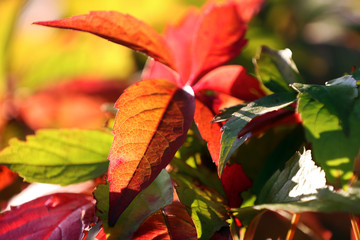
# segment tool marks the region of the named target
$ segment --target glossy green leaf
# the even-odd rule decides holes
[[[206,161],[211,161],[209,155],[203,154],[208,151],[206,144],[202,139],[194,124],[189,132],[188,130],[186,141],[177,152],[175,156],[170,163],[174,171],[178,174],[184,175],[195,179],[201,184],[214,189],[218,192],[223,196],[225,196],[225,193],[222,184],[215,171],[212,171],[208,166],[209,163],[206,163]],[[215,167],[215,163],[213,166]]]
[[[14,139],[10,140],[9,146],[0,152],[0,164],[6,165],[13,171],[18,172],[27,182],[39,182],[65,185],[77,183],[92,179],[104,174],[108,167],[108,162],[107,157],[113,138],[111,133],[94,130],[62,129],[58,130],[52,130],[38,130],[35,135],[29,135],[25,142]]]
[[[344,134],[343,129],[340,124],[339,118],[332,114],[324,104],[315,100],[308,94],[305,93],[303,94],[299,94],[298,111],[300,114],[305,130],[307,140],[312,143],[314,159],[324,170],[326,174],[327,181],[337,187],[343,186],[347,184],[353,173],[354,160],[357,155],[360,148],[360,143],[359,139],[360,133],[360,100],[358,97],[354,104],[353,110],[349,117],[349,127],[350,129],[348,137]]]
[[[273,92],[287,92],[292,91],[288,84],[297,83],[301,83],[303,82],[296,66],[292,59],[292,54],[291,50],[287,49],[276,51],[264,46],[260,49],[260,53],[255,60],[256,70],[259,77],[263,83],[267,88]]]
[[[205,166],[203,164],[192,167],[185,163],[185,161],[181,159],[175,158],[171,161],[171,166],[175,169],[176,173],[176,174],[180,174],[185,176],[194,178],[195,180],[200,182],[200,184],[213,189],[218,193],[223,196],[225,196],[225,193],[222,185],[220,180],[215,172],[211,171]],[[196,155],[189,157],[192,158],[199,158],[200,154],[196,154]],[[188,159],[188,161],[195,161],[198,159]]]
[[[285,164],[304,143],[305,139],[302,126],[291,127],[280,126],[267,131],[261,135],[250,139],[236,151],[229,161],[230,163],[237,162],[242,165],[244,170],[253,181],[253,186],[252,190],[255,194],[259,193],[267,181],[278,169],[282,169]]]
[[[139,193],[118,219],[114,227],[109,227],[108,224],[109,198],[109,185],[99,185],[95,191],[94,195],[97,201],[97,210],[96,214],[101,218],[105,231],[108,235],[108,239],[130,239],[133,234],[147,217],[161,208],[172,203],[173,199],[173,188],[170,177],[166,170],[162,170],[155,180],[145,189]]]
[[[348,191],[334,191],[332,187],[326,185],[325,175],[322,169],[316,166],[312,160],[310,151],[307,151],[301,155],[297,153],[287,164],[284,170],[276,172],[268,181],[264,187],[257,201],[258,205],[234,210],[234,215],[246,224],[258,213],[263,210],[271,210],[273,211],[284,210],[296,213],[308,211],[317,212],[347,212],[356,214],[360,214],[360,205],[358,204],[360,199],[360,184],[349,187]]]
[[[221,148],[218,171],[220,176],[227,162],[231,155],[249,136],[249,134],[245,135],[238,139],[238,133],[253,119],[263,114],[284,108],[294,102],[296,99],[294,92],[284,92],[267,96],[249,103],[249,104],[239,110],[239,111],[232,114],[233,116],[226,123],[222,128],[223,131],[221,139]]]
[[[310,150],[309,150],[300,155],[298,151],[287,163],[283,171],[279,171],[275,172],[265,185],[259,195],[257,201],[259,203],[277,203],[298,201],[311,198],[313,199],[319,189],[327,188],[325,174],[323,170],[315,165],[315,163],[312,159]]]
[[[232,114],[240,110],[241,108],[246,106],[246,104],[241,104],[239,105],[238,105],[226,108],[222,110],[221,111],[220,113],[215,116],[213,121],[211,122],[220,122],[225,121],[232,117]]]
[[[174,170],[171,174],[171,177],[176,183],[175,187],[180,200],[187,208],[196,228],[198,239],[210,239],[214,234],[217,231],[223,226],[227,226],[226,219],[228,218],[226,208],[224,204],[224,199],[218,192],[213,189],[200,184],[198,180],[192,177],[182,174],[178,174]]]
[[[340,122],[344,129],[344,131],[348,136],[349,132],[349,117],[355,100],[358,96],[358,92],[356,84],[356,80],[350,75],[347,75],[341,78],[333,80],[330,82],[326,83],[326,86],[318,85],[302,84],[296,83],[291,85],[293,88],[302,93],[307,93],[314,99],[322,103],[327,110],[332,114],[336,115],[340,120]]]

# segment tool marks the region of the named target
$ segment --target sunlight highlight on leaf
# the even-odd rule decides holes
[[[110,148],[113,137],[110,133],[94,130],[63,129],[59,130],[38,130],[35,135],[29,135],[25,142],[13,139],[9,142],[10,146],[4,149],[0,153],[0,163],[8,166],[12,171],[16,172],[28,182],[37,182],[67,185],[81,182],[95,178],[105,173],[108,167],[107,155]]]
[[[136,195],[150,184],[167,164],[171,161],[177,150],[185,140],[187,131],[192,123],[194,111],[194,96],[179,88],[171,82],[157,79],[158,80],[147,80],[136,83],[124,91],[114,107],[119,108],[113,129],[115,138],[109,154],[110,164],[109,169],[110,193],[110,209],[109,224],[113,225],[116,220]]]
[[[95,11],[85,15],[79,15],[74,17],[58,20],[43,22],[36,22],[35,24],[60,28],[79,30],[91,33],[99,36],[108,40],[128,47],[134,50],[140,51],[173,68],[176,69],[171,51],[168,48],[167,44],[164,40],[161,35],[157,33],[154,29],[141,21],[129,15],[128,15],[113,11]]]

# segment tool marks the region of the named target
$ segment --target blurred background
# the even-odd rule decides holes
[[[143,55],[90,34],[67,30],[61,30],[31,24],[36,21],[52,20],[87,13],[92,10],[114,10],[130,14],[142,20],[161,32],[167,24],[175,23],[183,16],[190,5],[198,7],[204,4],[205,0],[137,0],[131,1],[115,0],[0,0],[0,19],[1,23],[0,34],[0,149],[6,146],[9,139],[13,137],[21,138],[39,128],[75,127],[96,128],[106,126],[106,121],[111,119],[111,107],[123,90],[130,84],[138,79],[146,59]],[[247,35],[249,41],[242,54],[231,62],[246,66],[249,72],[254,74],[254,67],[252,61],[261,45],[266,45],[275,49],[292,49],[294,60],[305,80],[310,83],[321,83],[341,76],[350,71],[353,66],[360,67],[360,0],[267,0],[260,14],[251,21]]]

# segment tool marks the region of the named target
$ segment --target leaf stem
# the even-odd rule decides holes
[[[360,235],[359,226],[357,222],[356,218],[354,214],[350,214],[350,218],[353,232],[355,237],[355,240],[360,240]]]
[[[294,213],[291,222],[291,227],[287,233],[286,240],[292,240],[294,237],[297,226],[300,218],[300,214],[296,213]]]

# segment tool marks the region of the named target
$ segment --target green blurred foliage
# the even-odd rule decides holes
[[[0,34],[0,44],[2,51],[0,74],[1,78],[1,92],[7,87],[6,78],[17,89],[37,89],[49,83],[77,77],[116,78],[127,78],[142,66],[143,60],[138,67],[136,54],[125,48],[87,34],[54,29],[31,25],[32,21],[51,20],[86,13],[92,10],[115,10],[131,14],[162,31],[167,22],[174,23],[185,13],[186,7],[190,5],[201,6],[206,0],[173,0],[169,1],[151,0],[123,1],[89,1],[81,0],[77,1],[41,0],[22,1],[18,0],[3,0],[0,4],[0,14],[3,25]],[[254,72],[251,60],[255,55],[261,45],[266,45],[274,49],[290,48],[293,52],[294,59],[299,68],[300,72],[308,82],[321,83],[330,79],[340,76],[345,72],[349,72],[353,65],[360,65],[360,4],[357,0],[348,1],[293,0],[270,0],[265,2],[263,9],[260,13],[252,22],[247,34],[249,42],[243,53],[235,62],[240,63],[248,67],[250,72]]]
[[[293,53],[293,58],[303,78],[309,83],[323,83],[331,79],[342,76],[346,72],[350,72],[353,65],[360,67],[360,2],[356,0],[342,1],[331,0],[327,1],[317,0],[268,0],[259,15],[252,21],[247,34],[249,42],[238,62],[248,67],[252,73],[253,67],[249,59],[255,56],[256,53],[261,45],[266,45],[274,49],[280,49],[289,48]]]

